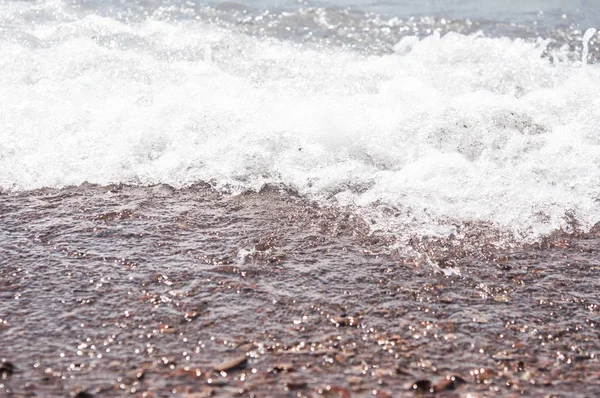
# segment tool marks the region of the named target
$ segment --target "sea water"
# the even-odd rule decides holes
[[[0,11],[0,187],[7,192],[92,183],[148,185],[162,183],[180,187],[202,181],[233,194],[277,182],[321,203],[356,207],[359,214],[371,217],[374,229],[415,233],[448,233],[456,223],[485,222],[524,239],[534,239],[558,229],[567,229],[573,219],[585,230],[600,221],[600,130],[600,70],[596,64],[599,36],[590,33],[582,43],[583,32],[600,24],[599,7],[588,1],[525,1],[512,8],[499,1],[351,2],[314,2],[272,1],[259,2],[91,1],[3,1]],[[394,216],[381,216],[382,207]]]
[[[248,396],[269,397],[330,396],[385,397],[435,393],[468,396],[599,396],[598,361],[600,172],[600,4],[597,0],[451,1],[249,1],[224,2],[136,0],[6,0],[0,2],[0,396]]]

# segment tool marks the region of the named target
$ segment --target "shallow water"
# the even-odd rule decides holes
[[[0,62],[0,188],[10,192],[48,187],[57,188],[84,183],[148,185],[166,183],[179,188],[199,182],[209,182],[225,192],[238,193],[248,189],[258,190],[266,183],[281,183],[324,205],[354,206],[358,214],[374,221],[372,229],[392,232],[406,240],[413,235],[450,235],[458,223],[489,223],[520,240],[533,241],[556,230],[568,228],[572,217],[586,230],[599,222],[600,146],[598,142],[600,75],[597,34],[582,42],[584,26],[550,24],[541,30],[531,23],[425,17],[410,19],[347,7],[318,8],[300,4],[286,11],[221,4],[151,2],[118,3],[37,1],[3,3],[0,9],[0,49],[6,56]],[[583,63],[584,43],[588,51]]]
[[[480,250],[462,254],[452,242],[419,242],[423,256],[409,258],[390,252],[390,238],[369,234],[369,228],[353,214],[315,204],[274,187],[233,197],[223,196],[207,185],[178,190],[164,185],[145,188],[85,186],[60,190],[43,190],[0,196],[2,227],[0,332],[2,336],[1,358],[15,367],[1,381],[3,391],[14,396],[62,396],[85,392],[102,396],[135,394],[139,396],[319,396],[371,396],[375,390],[383,397],[434,392],[446,396],[539,396],[547,394],[587,397],[600,392],[598,350],[598,235],[593,233],[577,236],[556,236],[535,246],[496,249],[479,245]]]
[[[599,396],[600,366],[598,359],[598,296],[600,201],[600,37],[592,28],[600,27],[600,8],[590,1],[522,1],[508,9],[502,1],[297,1],[225,2],[44,0],[0,2],[0,392],[8,396],[291,396]]]

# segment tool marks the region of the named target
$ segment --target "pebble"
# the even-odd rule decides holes
[[[218,372],[231,370],[241,368],[245,366],[247,362],[247,358],[245,355],[233,359],[231,360],[220,363],[213,366],[213,369]]]

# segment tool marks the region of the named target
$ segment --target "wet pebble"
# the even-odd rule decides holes
[[[192,392],[185,394],[184,395],[185,398],[203,398],[213,396],[215,390],[211,388],[204,388],[200,391],[196,392]]]
[[[470,372],[472,376],[474,376],[476,383],[485,383],[489,380],[494,376],[495,372],[492,370],[484,368],[477,368],[479,369],[475,369]]]
[[[348,316],[343,315],[339,316],[334,316],[330,318],[330,321],[336,325],[336,327],[354,326],[357,325],[358,321],[357,319],[351,316]]]
[[[177,328],[176,330],[172,325],[166,324],[160,324],[158,328],[161,333],[166,334],[172,334],[177,332]]]
[[[395,369],[383,368],[378,368],[373,371],[373,376],[379,379],[384,378],[382,377],[387,377],[396,375],[396,371]]]
[[[192,369],[185,367],[187,368],[178,368],[169,374],[174,377],[185,377],[194,379],[201,376],[202,375],[202,371],[198,369]]]
[[[414,390],[420,392],[434,392],[432,384],[430,380],[425,379],[421,379],[410,383],[407,385],[408,389]]]
[[[380,390],[373,390],[371,395],[376,398],[391,398],[392,396],[392,395],[384,391]]]
[[[395,370],[397,375],[409,376],[413,376],[412,372],[404,367],[399,365],[395,367]]]
[[[237,347],[240,351],[247,352],[252,350],[255,348],[255,344],[251,342],[247,342],[249,343],[244,343],[240,345]]]
[[[145,369],[135,369],[127,374],[127,378],[131,380],[143,380],[145,377],[146,372]]]
[[[349,376],[351,377],[347,377],[346,381],[351,385],[358,385],[362,384],[363,380],[362,378],[355,376]]]
[[[436,392],[455,390],[458,386],[468,383],[465,379],[459,376],[455,375],[449,375],[439,379],[432,385],[433,390]]]
[[[321,396],[328,397],[333,397],[350,398],[352,393],[348,390],[342,387],[336,386],[331,386],[329,385],[323,388],[319,388],[317,391]]]
[[[508,303],[510,302],[510,298],[505,294],[499,294],[493,296],[493,301],[499,303]]]
[[[308,386],[307,382],[301,379],[289,379],[284,382],[284,386],[288,389],[293,390],[298,390],[306,388]]]
[[[276,363],[271,369],[272,371],[279,372],[291,372],[295,370],[295,368],[293,364],[291,363]]]
[[[8,362],[3,362],[0,366],[0,376],[2,376],[2,378],[6,378],[11,375],[15,372],[16,368],[12,363]]]
[[[247,363],[247,358],[245,355],[214,365],[213,364],[213,369],[218,372],[231,370],[243,368]]]

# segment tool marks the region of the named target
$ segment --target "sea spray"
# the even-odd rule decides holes
[[[206,43],[204,46],[204,62],[207,64],[212,64],[213,61],[212,56],[212,47],[210,43]]]
[[[585,32],[582,39],[583,44],[582,59],[582,66],[584,66],[585,67],[588,63],[588,44],[590,40],[596,33],[596,29],[594,28],[590,28],[585,31]]]
[[[574,218],[586,230],[600,220],[600,205],[596,197],[600,184],[599,106],[589,107],[600,91],[600,68],[591,64],[583,75],[569,46],[549,48],[551,41],[456,33],[404,36],[393,52],[373,52],[370,42],[352,48],[302,42],[284,37],[253,36],[203,20],[144,17],[127,22],[111,14],[98,15],[64,7],[57,13],[52,3],[16,3],[1,10],[7,23],[0,39],[0,50],[11,56],[0,59],[0,189],[16,191],[90,183],[148,185],[164,183],[179,188],[203,181],[226,193],[260,190],[264,184],[283,184],[320,204],[354,207],[374,228],[400,235],[452,234],[457,224],[484,223],[513,233],[520,239],[536,239],[558,229],[568,230]],[[356,28],[375,23],[369,16],[343,19]],[[12,25],[8,22],[23,17],[30,8],[36,24]],[[345,17],[328,9],[327,16]],[[47,12],[32,12],[43,6]]]

